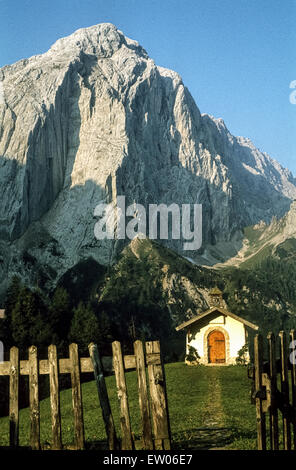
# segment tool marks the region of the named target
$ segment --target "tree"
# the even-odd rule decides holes
[[[106,356],[107,355],[111,354],[110,347],[110,345],[113,339],[113,335],[110,320],[106,312],[103,311],[99,313],[98,318],[99,328],[98,332],[97,343],[99,347],[101,353],[106,353]]]
[[[72,311],[70,303],[70,297],[66,289],[59,287],[55,291],[51,301],[49,309],[50,321],[51,322],[54,335],[53,336],[53,340],[54,344],[60,344],[64,342],[68,336],[71,323],[72,315]]]
[[[11,327],[11,314],[14,307],[17,302],[20,292],[23,287],[20,280],[18,276],[13,276],[10,284],[7,290],[4,305],[5,313],[5,317],[0,323],[0,338],[4,343],[6,349],[13,345],[13,341]]]
[[[12,339],[17,346],[23,350],[33,344],[37,346],[42,346],[50,344],[52,337],[52,328],[47,314],[48,312],[46,307],[40,295],[36,292],[31,292],[28,288],[22,287],[19,293],[17,301],[11,312],[10,328],[11,328]]]
[[[19,277],[17,276],[13,276],[10,285],[7,290],[6,295],[5,303],[4,306],[6,314],[6,317],[10,317],[10,315],[18,299],[19,294],[23,286]]]
[[[69,334],[69,338],[70,342],[74,342],[78,344],[80,349],[80,353],[87,353],[89,343],[93,342],[98,344],[100,337],[99,324],[97,316],[94,313],[89,303],[86,305],[82,302],[80,302],[77,308],[74,309],[74,314],[72,320]]]

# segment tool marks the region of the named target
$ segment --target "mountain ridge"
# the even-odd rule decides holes
[[[244,238],[242,248],[234,258],[230,258],[226,262],[216,265],[216,267],[224,267],[228,266],[245,267],[258,263],[259,261],[268,257],[268,256],[279,257],[279,249],[284,249],[284,245],[290,241],[288,240],[295,240],[295,245],[294,250],[296,247],[296,200],[291,205],[290,210],[280,219],[274,217],[269,225],[263,222],[257,224],[252,227],[247,227],[244,231],[245,238]]]

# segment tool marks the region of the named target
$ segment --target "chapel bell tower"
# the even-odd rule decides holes
[[[210,296],[210,307],[223,307],[223,301],[222,292],[218,287],[216,287],[212,289],[211,290],[209,294]]]

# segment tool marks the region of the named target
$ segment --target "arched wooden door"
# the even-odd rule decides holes
[[[225,341],[225,337],[223,333],[219,330],[215,330],[208,334],[208,357],[209,363],[225,363],[226,361]]]

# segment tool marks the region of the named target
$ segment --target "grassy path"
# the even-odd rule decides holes
[[[221,385],[219,375],[219,370],[215,367],[211,367],[208,372],[209,376],[209,381],[208,385],[209,391],[205,405],[204,415],[204,419],[207,427],[223,426],[224,422],[224,415],[221,402]]]
[[[220,374],[221,368],[214,367],[206,368],[207,385],[207,392],[204,396],[204,401],[200,411],[200,418],[202,422],[202,425],[195,429],[194,438],[192,444],[194,449],[224,449],[231,439],[231,430],[225,426],[225,417],[222,402],[222,396]]]

